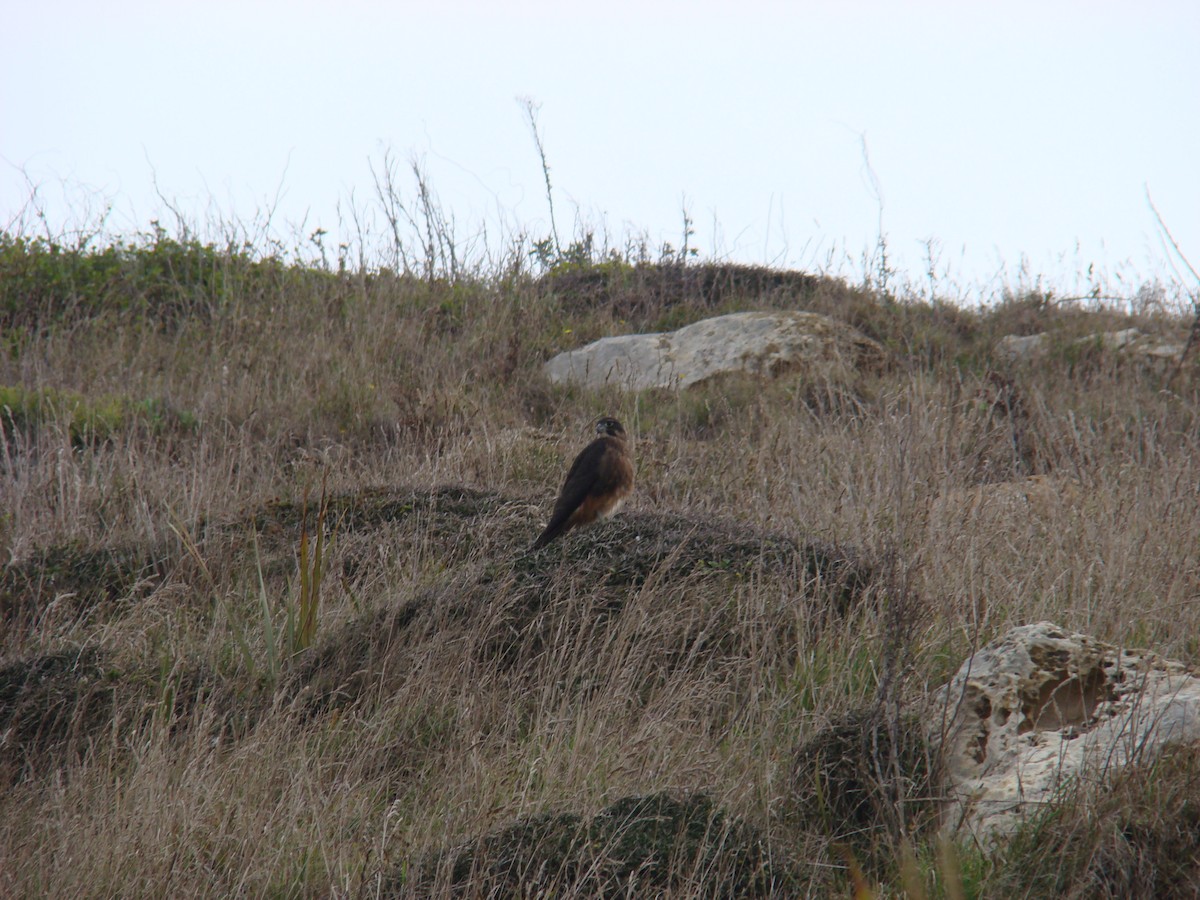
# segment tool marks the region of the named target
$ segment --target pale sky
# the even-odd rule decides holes
[[[338,207],[373,205],[372,170],[389,150],[403,166],[416,157],[464,242],[486,229],[490,246],[521,229],[540,237],[550,230],[541,170],[519,97],[535,100],[554,187],[558,230],[565,241],[580,220],[619,244],[630,233],[678,244],[686,204],[702,256],[810,270],[828,267],[856,273],[882,230],[901,275],[921,284],[932,239],[945,284],[1017,284],[1021,266],[1068,291],[1080,288],[1089,265],[1133,291],[1142,279],[1174,278],[1146,192],[1195,266],[1200,260],[1200,2],[1176,2],[672,2],[325,2],[9,2],[0,34],[0,225],[14,226],[34,183],[53,228],[68,227],[110,202],[109,230],[131,233],[166,215],[159,193],[194,222],[252,218],[273,205],[279,234],[307,234],[321,226],[339,238]],[[865,145],[879,195],[864,163]]]

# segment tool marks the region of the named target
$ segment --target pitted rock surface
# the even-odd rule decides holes
[[[986,843],[1015,829],[1025,816],[1053,798],[1055,792],[1073,777],[1096,779],[1129,764],[1150,762],[1165,745],[1200,741],[1200,676],[1183,664],[1149,651],[1122,649],[1046,622],[1018,627],[973,655],[934,697],[933,742],[941,746],[949,791],[945,820],[947,829],[968,831]]]

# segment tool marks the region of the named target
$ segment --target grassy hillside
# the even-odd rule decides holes
[[[496,895],[847,896],[853,887],[918,896],[1192,896],[1198,873],[1200,783],[1189,755],[1057,807],[1002,855],[935,840],[936,772],[908,703],[941,685],[973,648],[1014,624],[1042,619],[1200,664],[1200,387],[1193,373],[1143,368],[1078,337],[1130,327],[1183,343],[1192,320],[1181,311],[1010,295],[979,311],[927,299],[895,298],[829,278],[729,266],[580,259],[531,274],[518,256],[493,271],[450,279],[305,268],[160,235],[153,241],[88,253],[6,235],[0,253],[0,894],[20,896],[357,896]],[[889,365],[844,384],[729,379],[686,393],[592,393],[549,385],[541,362],[599,336],[676,327],[719,312],[764,308],[815,310],[853,324],[890,351]],[[617,520],[526,555],[593,417],[618,416],[634,437],[639,487]],[[1031,477],[1048,487],[1044,501],[1008,518],[944,511],[985,485]],[[1051,333],[1045,358],[1012,368],[992,354],[1002,335]]]

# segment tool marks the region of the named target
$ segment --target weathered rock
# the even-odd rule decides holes
[[[1076,777],[1096,778],[1133,763],[1149,763],[1165,746],[1200,741],[1200,677],[1183,664],[1146,651],[1125,650],[1044,622],[1015,628],[968,659],[948,685],[935,694],[931,742],[940,747],[949,790],[944,819],[946,829],[967,831],[986,844],[1013,831],[1026,816],[1053,799],[1057,789]]]
[[[1011,362],[1026,362],[1044,356],[1048,349],[1049,343],[1049,335],[1045,332],[1032,335],[1006,335],[999,340],[994,349],[994,353],[998,358]]]
[[[812,378],[843,380],[856,370],[881,364],[885,354],[882,346],[844,323],[812,312],[742,312],[703,320],[673,332],[629,335],[601,339],[582,348],[557,355],[545,364],[544,370],[553,383],[572,382],[593,388],[611,384],[633,390],[656,388],[685,388],[726,373],[748,373],[769,377],[795,371]]]
[[[1118,331],[1102,333],[1081,339],[1075,343],[1095,342],[1105,350],[1132,353],[1142,356],[1164,358],[1172,360],[1178,357],[1182,349],[1182,345],[1173,344],[1143,333],[1138,328],[1130,328]]]
[[[1135,327],[1118,331],[1093,334],[1071,342],[1072,347],[1085,349],[1089,346],[1133,360],[1154,368],[1166,369],[1178,360],[1183,350],[1183,345],[1145,334]],[[998,340],[994,351],[997,357],[1012,362],[1028,362],[1044,357],[1052,347],[1048,332],[1025,336],[1009,335]]]

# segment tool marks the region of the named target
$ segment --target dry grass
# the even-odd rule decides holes
[[[876,297],[836,282],[701,271],[672,291],[669,272],[610,267],[602,276],[427,281],[388,274],[291,281],[168,329],[129,313],[65,320],[29,335],[0,360],[0,385],[70,392],[96,402],[160,400],[195,426],[154,428],[136,417],[91,440],[54,411],[0,432],[0,779],[0,893],[31,896],[353,896],[544,892],[805,895],[848,892],[847,857],[892,892],[915,877],[945,889],[930,830],[926,766],[904,723],[903,703],[939,685],[971,648],[1012,624],[1048,618],[1117,643],[1150,644],[1168,656],[1200,661],[1200,425],[1195,381],[1174,382],[1107,358],[1054,354],[1033,368],[991,377],[990,345],[1010,329],[1075,335],[1132,323],[1111,310],[1067,310],[1021,299],[984,312]],[[551,353],[603,333],[680,324],[722,310],[768,305],[814,309],[851,320],[894,352],[893,365],[847,386],[728,381],[688,394],[596,395],[550,387],[538,367]],[[590,419],[600,412],[621,417],[635,438],[640,484],[626,514],[535,555],[523,554]],[[304,498],[327,480],[336,537],[326,551],[314,645],[289,657],[274,639],[301,598],[298,558]],[[1050,487],[1012,513],[954,501],[983,486],[1035,476]],[[964,847],[961,874],[983,895],[1020,883],[1021,860],[981,861]],[[1189,320],[1159,314],[1136,325],[1181,337]],[[1153,795],[1126,787],[1127,810]]]

